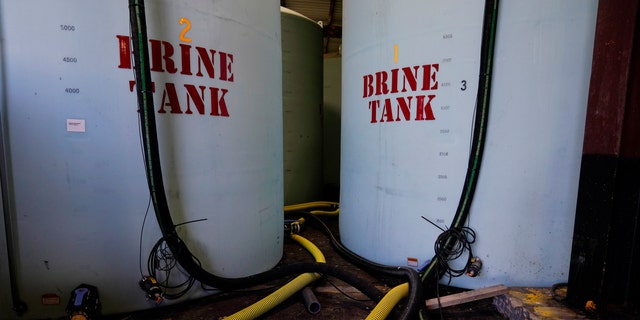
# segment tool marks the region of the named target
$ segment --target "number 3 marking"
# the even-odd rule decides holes
[[[191,42],[191,38],[185,37],[186,33],[191,29],[191,24],[189,20],[189,19],[183,17],[179,20],[179,24],[185,24],[185,26],[180,34],[179,40],[186,42]]]
[[[467,89],[467,84],[466,80],[462,80],[461,83],[462,87],[460,88],[463,92],[464,91]]]

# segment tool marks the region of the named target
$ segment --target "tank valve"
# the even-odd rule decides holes
[[[86,284],[81,284],[72,291],[66,310],[69,319],[74,320],[90,320],[96,315],[100,308],[100,304],[97,287]]]
[[[475,277],[479,275],[482,267],[482,262],[479,257],[474,257],[472,258],[471,258],[469,267],[467,269],[467,275],[470,277]]]
[[[153,277],[149,276],[145,276],[140,280],[139,285],[146,294],[149,299],[154,301],[157,304],[161,303],[163,299],[162,296],[163,293],[162,290],[158,284],[157,280]]]

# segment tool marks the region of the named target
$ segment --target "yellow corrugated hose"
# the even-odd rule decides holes
[[[313,202],[310,202],[298,204],[288,205],[284,206],[284,213],[303,210],[323,208],[336,208],[330,211],[318,210],[311,210],[310,213],[316,215],[335,215],[339,214],[339,202],[321,201],[317,201]]]
[[[386,319],[398,302],[409,295],[409,283],[404,283],[391,289],[381,300],[367,317],[366,320],[379,320]],[[314,202],[310,202],[285,206],[284,209],[285,213],[289,212],[321,208],[323,207],[336,208],[334,211],[311,210],[310,213],[314,215],[339,215],[339,202],[319,201]],[[304,223],[304,218],[301,218],[299,222]],[[300,290],[305,286],[302,286],[296,290]],[[304,238],[300,237],[306,241]]]
[[[367,317],[366,320],[380,320],[385,319],[390,313],[399,301],[407,296],[409,291],[409,286],[408,282],[399,285],[391,289],[381,300]]]
[[[312,282],[320,278],[321,275],[317,273],[306,273],[300,275],[282,287],[261,300],[234,314],[223,318],[227,320],[232,319],[254,319],[265,313],[284,301],[294,294],[299,291]],[[318,263],[326,263],[325,257],[319,249],[311,242],[305,238],[296,234],[292,234],[290,237],[304,247],[308,251],[309,251]]]

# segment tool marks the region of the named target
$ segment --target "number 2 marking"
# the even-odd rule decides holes
[[[186,42],[190,42],[192,41],[191,38],[187,37],[185,37],[186,33],[191,29],[191,23],[189,19],[183,17],[179,20],[179,24],[185,24],[185,26],[180,34],[179,40]]]

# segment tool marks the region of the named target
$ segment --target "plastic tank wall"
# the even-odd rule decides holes
[[[296,12],[283,7],[281,11],[282,17],[282,64],[283,82],[282,87],[284,140],[284,203],[287,205],[320,200],[322,196],[322,140],[322,105],[323,93],[322,74],[323,70],[322,41],[322,28],[319,24]]]
[[[475,1],[385,1],[352,1],[344,4],[341,188],[340,235],[346,247],[369,259],[383,264],[422,267],[434,256],[433,244],[441,231],[424,218],[444,229],[451,225],[460,197],[468,162],[478,84],[484,3]],[[596,1],[512,1],[500,1],[496,41],[489,120],[483,161],[468,224],[478,234],[472,252],[484,261],[481,276],[455,278],[451,285],[473,288],[496,284],[512,286],[546,286],[567,280],[586,109],[597,5]]]
[[[6,212],[13,221],[19,295],[29,308],[23,319],[62,316],[71,291],[82,282],[98,287],[104,314],[154,307],[137,285],[151,247],[161,236],[151,207],[142,156],[130,39],[128,1],[0,1],[2,88],[2,135],[4,139],[7,189],[2,190],[11,201]],[[282,257],[283,156],[282,139],[282,83],[280,11],[278,1],[155,1],[147,1],[146,10],[155,107],[166,192],[174,221],[179,234],[207,271],[225,277],[241,277],[271,269]],[[6,247],[1,248],[2,297],[0,315],[12,317],[9,295]],[[60,304],[43,304],[44,293],[60,296]],[[186,299],[207,294],[196,284]]]
[[[341,112],[341,57],[339,56],[325,57],[323,67],[323,138],[323,177],[325,196],[327,200],[338,201],[339,197],[340,175],[340,140]]]

